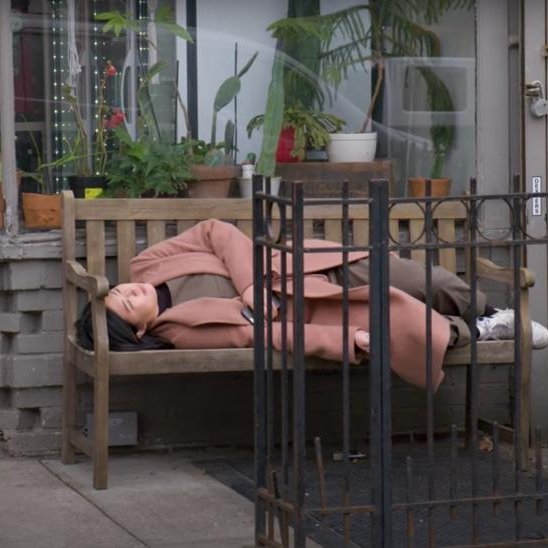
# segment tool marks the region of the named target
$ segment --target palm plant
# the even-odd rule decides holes
[[[376,78],[369,103],[363,107],[366,113],[360,131],[366,131],[370,124],[371,117],[381,92],[384,78],[384,66],[388,57],[439,56],[440,46],[438,35],[426,26],[437,22],[447,10],[473,7],[474,0],[370,0],[367,4],[358,4],[329,14],[281,19],[271,24],[268,28],[279,44],[294,41],[296,36],[308,35],[320,40],[320,78],[326,85],[325,90],[330,97],[330,88],[335,92],[351,70],[362,70],[375,69]],[[279,106],[279,83],[273,80],[281,74],[275,63],[269,94],[270,103],[275,113],[283,113],[283,106]],[[273,169],[273,162],[264,146],[258,168]],[[265,123],[265,141],[269,131],[276,131],[281,124],[277,117],[272,117],[269,124]],[[432,71],[432,77],[426,80],[427,85],[435,79],[439,80]]]

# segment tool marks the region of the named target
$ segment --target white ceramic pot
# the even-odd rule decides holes
[[[241,165],[242,171],[242,179],[251,179],[254,174],[255,167],[254,164],[243,164]]]
[[[239,178],[240,197],[245,198],[252,198],[252,178]],[[281,177],[271,177],[271,192],[274,196],[278,194]]]
[[[330,134],[330,141],[327,147],[328,158],[330,162],[370,162],[374,160],[376,151],[377,141],[377,132],[369,133],[338,133]]]

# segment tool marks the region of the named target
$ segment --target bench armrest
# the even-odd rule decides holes
[[[514,269],[502,267],[483,257],[479,257],[477,260],[477,276],[484,278],[489,279],[511,285],[514,283]],[[519,280],[520,288],[525,289],[533,286],[535,282],[534,274],[526,268],[523,267],[519,269]]]
[[[109,284],[108,280],[105,276],[88,273],[82,265],[75,261],[70,260],[65,262],[66,277],[72,284],[83,289],[96,298],[105,298],[109,291]]]
[[[96,378],[108,376],[108,354],[109,348],[107,322],[106,315],[105,298],[109,291],[109,284],[108,280],[105,276],[92,274],[88,272],[82,265],[77,262],[69,259],[65,264],[65,270],[66,280],[73,285],[86,291],[90,298],[92,319],[94,335],[94,371],[87,372]]]

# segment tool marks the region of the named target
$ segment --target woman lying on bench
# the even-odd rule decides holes
[[[228,348],[253,346],[253,327],[243,311],[246,307],[253,308],[253,248],[251,240],[231,224],[216,220],[207,220],[174,237],[152,246],[132,259],[130,267],[130,282],[115,286],[105,298],[110,350],[126,351],[168,348]],[[469,316],[476,317],[477,339],[511,339],[514,335],[514,315],[512,310],[498,310],[487,304],[485,294],[477,292],[477,310],[471,310],[471,288],[456,275],[440,267],[432,269],[432,367],[434,388],[438,387],[444,377],[441,368],[446,348],[467,345],[470,341]],[[425,270],[418,262],[390,255],[390,336],[392,369],[399,375],[416,386],[426,386],[424,359],[426,348],[426,299]],[[341,362],[343,344],[341,303],[343,273],[341,252],[305,253],[304,264],[305,322],[305,354]],[[367,352],[369,340],[368,279],[367,252],[349,252],[349,361],[358,364]],[[91,311],[88,303],[77,323],[77,337],[82,348],[93,349]],[[533,348],[548,346],[548,330],[534,321],[532,325]],[[273,293],[280,292],[280,253],[273,252]],[[281,322],[273,322],[273,346],[281,349]],[[306,247],[339,247],[338,243],[307,239]],[[288,319],[292,318],[291,284],[288,284]],[[292,346],[292,328],[287,329],[289,351]]]

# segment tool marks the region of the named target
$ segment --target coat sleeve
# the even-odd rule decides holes
[[[343,333],[341,325],[330,325],[304,324],[304,352],[305,356],[312,356],[328,360],[342,362],[343,358]],[[349,362],[355,364],[360,363],[364,356],[362,352],[357,352],[355,344],[355,334],[360,329],[364,329],[354,326],[349,326],[347,343],[349,352],[348,353]],[[273,323],[272,343],[275,349],[281,351],[282,347],[282,331],[280,322]],[[293,338],[293,322],[287,322],[287,349],[292,354],[294,349]]]
[[[170,330],[165,332],[160,328],[155,334],[165,337],[177,348],[183,349],[196,348],[239,348],[252,347],[254,338],[253,326],[249,325],[207,324],[193,327],[177,326],[177,330]],[[341,362],[343,354],[343,345],[342,330],[340,326],[333,326],[305,324],[304,349],[305,355]],[[349,326],[349,363],[360,363],[362,356],[356,352],[354,341],[355,332],[360,328]],[[282,350],[282,331],[280,322],[273,322],[273,345],[276,350]],[[287,322],[287,350],[293,353],[293,323]]]
[[[176,236],[163,241],[148,248],[132,259],[130,266],[130,279],[134,281],[148,281],[156,284],[155,274],[177,268],[177,263],[182,260],[188,259],[190,253],[211,254],[220,259],[240,296],[253,280],[253,252],[251,240],[232,224],[212,219],[200,222],[189,229]]]

